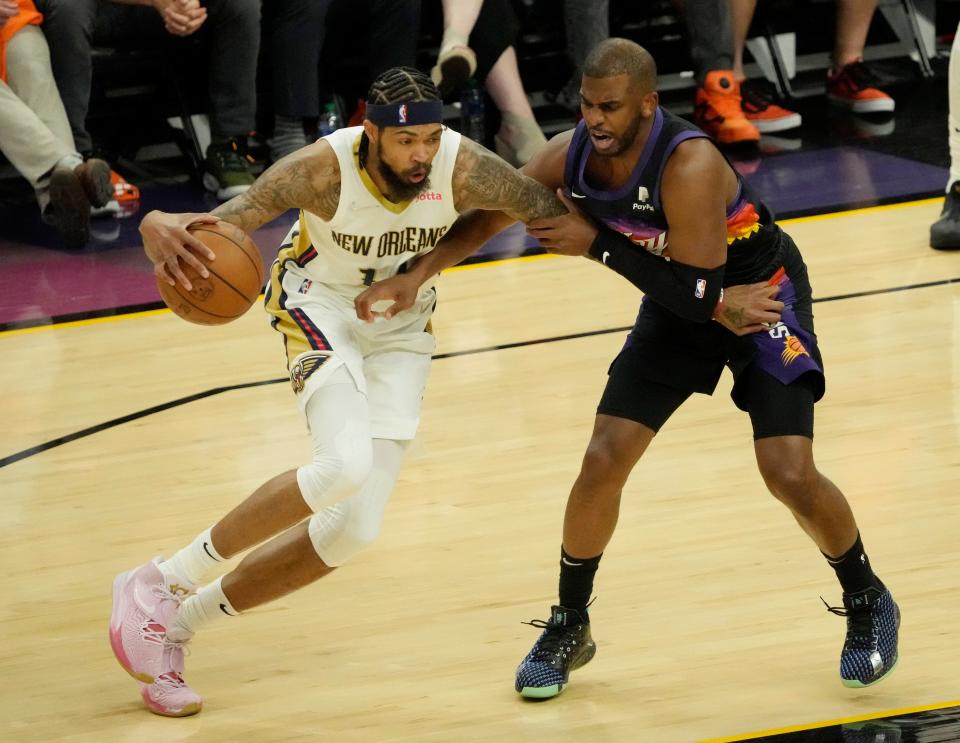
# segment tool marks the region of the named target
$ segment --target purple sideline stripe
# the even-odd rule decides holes
[[[137,230],[140,216],[155,208],[171,211],[206,211],[214,207],[193,187],[144,188],[140,214],[128,220],[94,220],[94,230],[117,231],[102,241],[93,240],[83,251],[69,252],[55,247],[53,232],[40,223],[34,206],[0,208],[0,325],[43,322],[48,318],[160,302],[149,262],[143,254]],[[942,192],[948,169],[855,147],[842,146],[773,156],[758,160],[746,178],[778,216],[830,210],[843,205],[868,203]],[[536,248],[536,242],[526,236],[522,226],[515,225],[489,241],[478,254],[479,259],[516,256]],[[291,212],[253,235],[268,266],[295,215]]]

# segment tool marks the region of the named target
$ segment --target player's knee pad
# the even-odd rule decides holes
[[[326,565],[333,567],[341,566],[374,542],[380,533],[383,517],[383,511],[372,511],[363,508],[361,504],[350,499],[329,507],[311,517],[308,528],[311,541],[317,553]]]
[[[340,566],[374,542],[381,531],[385,508],[396,479],[392,472],[375,469],[359,493],[314,515],[309,522],[309,534],[314,547],[324,563],[332,567]]]
[[[344,420],[340,431],[326,441],[314,442],[313,461],[297,470],[297,481],[304,500],[315,513],[356,493],[368,478],[372,467],[372,449],[368,426],[362,421]]]

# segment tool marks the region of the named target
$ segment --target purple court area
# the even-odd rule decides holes
[[[784,154],[764,159],[746,175],[752,187],[763,197],[779,217],[828,212],[847,205],[864,205],[943,192],[948,174],[947,169],[897,156],[850,146],[841,146]]]
[[[35,325],[57,318],[104,312],[154,304],[160,301],[149,262],[143,254],[137,228],[141,216],[151,210],[204,212],[216,206],[193,185],[144,187],[139,214],[127,219],[95,219],[95,238],[83,251],[69,252],[55,246],[53,232],[40,224],[34,206],[0,208],[0,328]],[[779,216],[821,212],[848,207],[928,195],[942,191],[947,177],[947,169],[850,145],[807,150],[734,163]],[[519,255],[537,246],[516,225],[484,245],[479,257],[489,259]],[[291,212],[253,235],[268,265],[295,215]]]

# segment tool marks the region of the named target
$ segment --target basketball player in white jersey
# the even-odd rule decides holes
[[[282,245],[271,274],[265,302],[273,327],[283,334],[291,382],[313,438],[313,460],[306,465],[274,477],[168,561],[150,562],[115,578],[109,638],[117,659],[141,684],[141,695],[152,712],[173,717],[198,713],[203,701],[182,679],[184,647],[202,626],[237,614],[308,585],[344,563],[375,539],[408,442],[414,437],[434,342],[428,326],[436,298],[431,281],[425,284],[411,309],[372,325],[356,318],[353,299],[374,281],[396,275],[410,259],[430,252],[464,209],[503,210],[520,221],[567,212],[549,189],[521,174],[487,150],[441,125],[442,102],[430,78],[415,69],[395,68],[383,73],[371,86],[364,125],[340,130],[277,162],[246,192],[206,215],[149,213],[139,228],[158,277],[190,287],[180,262],[207,273],[193,252],[213,255],[186,231],[192,223],[225,220],[250,232],[293,207],[300,210],[299,218]],[[225,560],[258,545],[233,571],[204,586]]]

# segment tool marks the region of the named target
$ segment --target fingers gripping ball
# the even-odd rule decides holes
[[[172,311],[184,319],[197,324],[210,325],[224,324],[244,314],[258,298],[264,283],[263,261],[259,250],[251,238],[240,228],[225,222],[211,224],[197,224],[189,228],[190,233],[214,252],[216,260],[210,261],[198,253],[199,258],[209,270],[209,276],[203,279],[192,266],[181,263],[182,269],[193,287],[188,291],[179,282],[173,287],[161,279],[157,282],[162,299]]]

